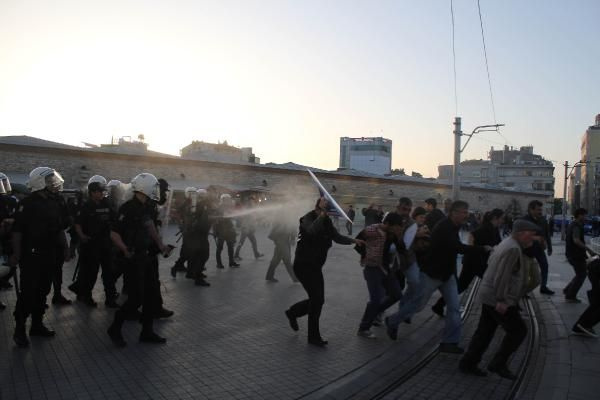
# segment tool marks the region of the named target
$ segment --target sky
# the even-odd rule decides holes
[[[0,135],[28,135],[74,145],[109,143],[112,137],[144,135],[152,150],[174,154],[193,140],[224,141],[237,146],[251,147],[262,162],[292,162],[327,169],[339,167],[339,137],[382,136],[393,140],[392,166],[436,178],[438,165],[453,163],[452,121],[460,115],[465,134],[478,125],[502,123],[501,133],[487,132],[475,136],[462,155],[463,159],[485,159],[490,147],[534,145],[534,152],[556,163],[557,196],[562,195],[563,161],[579,161],[581,137],[600,110],[600,54],[598,50],[600,2],[593,0],[480,0],[494,104],[492,108],[484,57],[477,0],[454,0],[456,72],[456,97],[453,62],[450,0],[319,0],[226,0],[212,1],[190,0],[0,0]]]

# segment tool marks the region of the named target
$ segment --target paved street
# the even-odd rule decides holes
[[[140,329],[139,323],[128,322],[123,332],[129,346],[124,349],[115,349],[105,332],[114,314],[100,303],[96,310],[80,304],[58,308],[51,305],[47,314],[48,323],[56,329],[58,335],[52,339],[33,338],[30,349],[17,349],[12,342],[14,323],[11,313],[15,299],[13,291],[0,291],[0,298],[9,304],[9,309],[0,313],[0,354],[8,361],[0,364],[1,399],[269,399],[318,398],[335,387],[344,389],[345,380],[378,363],[394,363],[392,371],[412,363],[422,349],[435,342],[444,323],[426,310],[415,318],[412,324],[401,326],[399,343],[391,343],[381,328],[375,330],[379,339],[367,340],[356,336],[356,328],[368,296],[356,255],[351,246],[334,245],[325,269],[326,301],[322,318],[322,333],[331,342],[327,349],[315,348],[306,344],[306,320],[301,320],[299,334],[290,330],[282,312],[292,303],[305,297],[300,284],[292,284],[282,264],[275,273],[280,283],[267,283],[264,279],[272,248],[263,230],[258,237],[260,250],[267,255],[259,261],[252,259],[248,242],[242,252],[242,268],[215,270],[214,251],[207,266],[211,288],[196,287],[181,274],[172,280],[168,272],[176,257],[161,260],[162,290],[166,306],[176,312],[173,318],[156,322],[156,330],[169,339],[166,345],[138,344],[137,339]],[[538,362],[539,375],[533,389],[529,390],[530,398],[582,399],[593,398],[592,385],[599,377],[600,341],[569,336],[570,326],[586,305],[565,304],[562,296],[549,297],[536,295],[545,325],[544,359]],[[410,381],[406,387],[412,391],[401,390],[403,398],[434,398],[446,390],[446,398],[492,398],[494,392],[505,390],[506,383],[494,377],[468,381],[455,372],[457,356],[444,356]],[[564,250],[559,246],[551,260],[551,287],[561,288],[572,274],[570,266],[564,262]],[[65,288],[71,278],[74,266],[72,262],[65,267]],[[95,290],[95,300],[103,300],[102,285],[98,283]],[[465,329],[465,345],[473,329],[472,321]],[[585,287],[580,296],[585,298]]]

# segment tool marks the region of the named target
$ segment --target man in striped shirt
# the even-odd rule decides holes
[[[389,263],[384,256],[390,243],[394,243],[398,250],[404,247],[401,239],[403,219],[398,213],[388,213],[382,223],[370,225],[363,230],[366,254],[361,261],[363,268],[363,273],[369,293],[369,299],[362,318],[357,335],[363,337],[371,339],[377,338],[370,329],[377,314],[389,307],[397,300],[392,297],[386,298],[386,293],[401,293],[402,289],[394,273],[390,272]]]

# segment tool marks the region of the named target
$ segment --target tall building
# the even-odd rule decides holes
[[[340,169],[353,169],[381,175],[389,174],[391,171],[392,145],[392,140],[381,137],[364,137],[358,138],[340,137],[340,160],[339,165]]]
[[[578,166],[573,169],[573,171],[568,180],[568,210],[571,214],[576,209],[581,207],[581,166]]]
[[[542,156],[533,153],[533,146],[523,146],[518,149],[507,146],[497,151],[492,146],[487,160],[467,160],[460,163],[460,183],[469,185],[491,187],[511,190],[540,192],[550,196],[554,195],[554,167],[551,161],[545,160]],[[439,173],[438,180],[442,182],[452,182],[452,165],[442,165],[437,168]]]
[[[256,157],[251,148],[247,147],[240,148],[230,145],[226,142],[214,144],[201,141],[193,141],[193,142],[181,149],[181,158],[208,161],[238,163],[243,163],[260,164],[260,158]]]
[[[600,113],[595,118],[595,125],[589,126],[582,138],[581,151],[581,160],[588,162],[581,168],[581,207],[585,208],[594,215],[600,214],[600,205],[598,202],[600,191],[600,172],[599,168],[600,158]]]

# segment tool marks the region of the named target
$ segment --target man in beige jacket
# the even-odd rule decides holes
[[[514,222],[512,234],[495,247],[489,259],[488,268],[484,274],[480,288],[480,298],[483,304],[479,323],[471,341],[468,350],[460,361],[459,368],[463,373],[485,377],[487,373],[478,367],[483,354],[487,349],[493,338],[498,325],[502,326],[506,333],[500,347],[487,367],[488,371],[496,373],[506,379],[515,380],[516,376],[508,369],[507,362],[509,358],[519,347],[527,335],[527,328],[519,313],[518,306],[519,299],[539,285],[540,281],[540,270],[536,260],[524,254],[523,249],[531,246],[538,227],[534,224],[525,220],[518,220]]]

